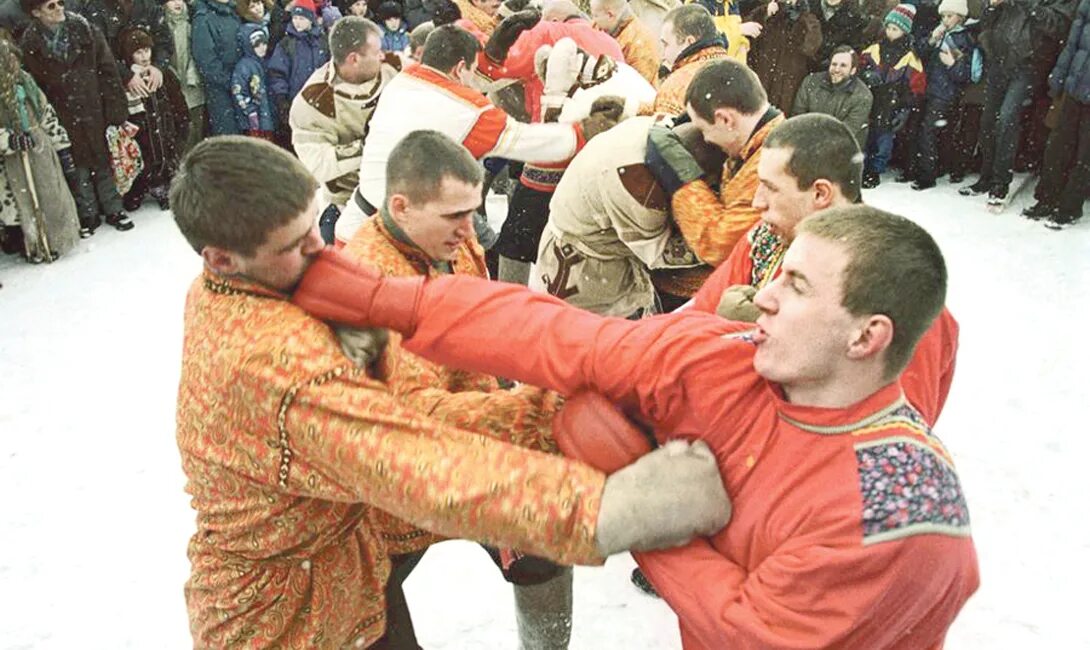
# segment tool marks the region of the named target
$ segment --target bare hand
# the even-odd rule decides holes
[[[770,17],[774,16],[778,12],[779,8],[778,3],[774,0],[767,5],[767,16]]]
[[[930,37],[930,43],[933,45],[938,43],[943,37],[945,33],[945,26],[940,23],[933,31]]]
[[[148,85],[149,93],[154,93],[163,85],[163,74],[161,70],[153,65],[148,68]]]
[[[147,97],[150,93],[150,87],[141,74],[134,74],[126,86],[127,90],[131,93],[141,97]]]
[[[748,38],[756,38],[760,36],[763,30],[763,26],[757,22],[750,21],[750,22],[741,23],[740,28],[741,33]]]
[[[940,60],[945,66],[950,67],[954,65],[956,61],[956,58],[954,54],[948,50],[942,50],[939,55]]]

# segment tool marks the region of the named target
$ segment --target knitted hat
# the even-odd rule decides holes
[[[313,23],[317,23],[317,10],[313,0],[295,0],[291,12],[291,16],[303,16]]]
[[[939,14],[950,13],[959,15],[965,17],[969,16],[967,0],[942,0],[939,6]]]
[[[398,2],[388,0],[381,3],[377,10],[377,16],[380,21],[384,21],[390,18],[403,18],[403,12],[401,4]]]
[[[119,46],[122,59],[127,62],[132,62],[133,54],[140,49],[153,47],[153,41],[150,35],[146,32],[137,28],[124,30],[119,37]]]
[[[883,24],[892,24],[900,28],[907,34],[911,34],[916,11],[915,6],[910,4],[899,4],[887,14]]]
[[[256,49],[260,45],[269,43],[269,35],[265,29],[262,27],[253,30],[249,35],[249,41],[252,48]]]

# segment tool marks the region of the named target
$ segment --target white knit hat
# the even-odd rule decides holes
[[[968,9],[967,0],[942,0],[938,9],[940,16],[944,13],[951,13],[960,15],[964,17],[968,17]]]

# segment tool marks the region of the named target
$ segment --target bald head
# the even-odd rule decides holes
[[[547,0],[542,7],[542,20],[554,22],[563,22],[572,17],[584,17],[580,10],[574,3],[569,0]]]
[[[622,22],[633,15],[628,0],[590,0],[591,19],[596,27],[613,35]]]

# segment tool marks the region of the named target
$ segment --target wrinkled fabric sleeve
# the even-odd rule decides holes
[[[696,180],[685,185],[676,192],[671,200],[672,214],[678,227],[693,251],[702,261],[716,267],[724,261],[734,246],[759,217],[759,211],[752,207],[752,192],[728,192],[728,183],[724,183],[723,195],[730,196],[723,202],[704,180]]]
[[[692,309],[712,314],[716,313],[723,292],[731,286],[739,284],[749,284],[752,266],[750,255],[750,247],[747,236],[739,239],[727,260],[713,272],[693,297]]]

